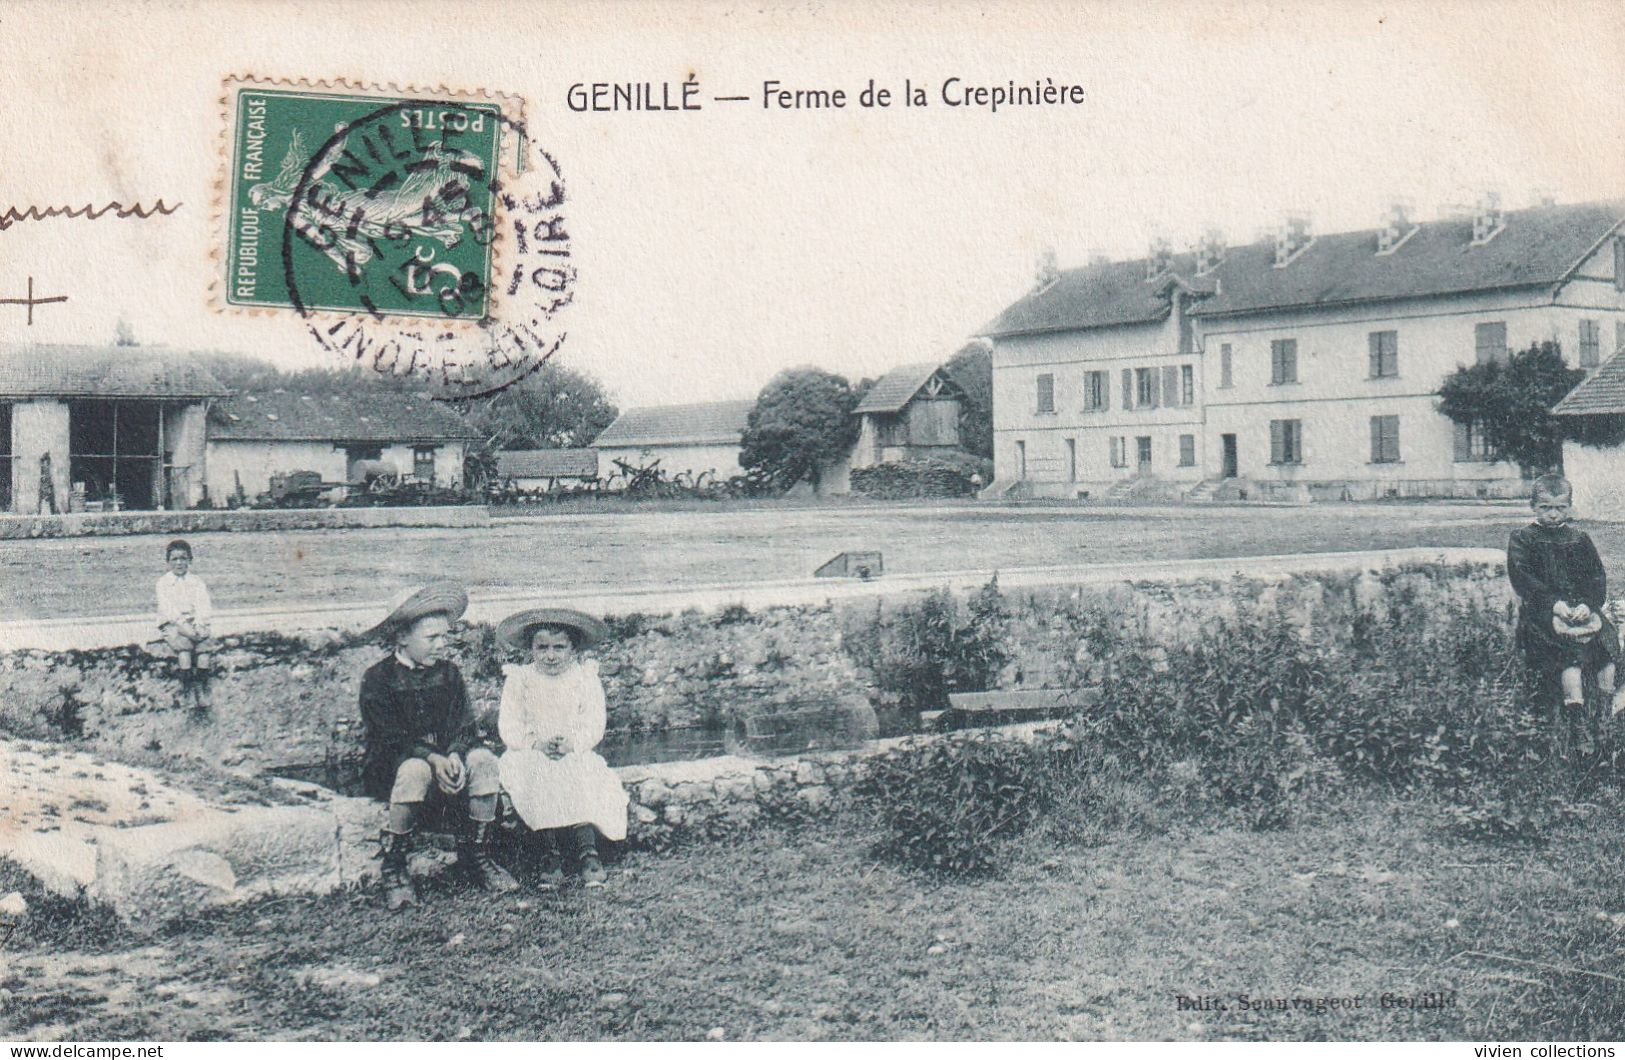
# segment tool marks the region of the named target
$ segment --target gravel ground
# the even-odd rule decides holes
[[[217,609],[291,606],[305,602],[366,605],[386,598],[402,584],[431,575],[451,575],[487,592],[553,588],[578,591],[689,587],[805,576],[840,550],[881,550],[888,573],[914,573],[1096,562],[1133,562],[1418,546],[1504,546],[1508,532],[1527,518],[1518,506],[1458,504],[1324,505],[1301,508],[1117,508],[1070,506],[1011,507],[968,504],[934,505],[727,508],[505,518],[482,530],[434,528],[203,534],[193,538],[197,572],[208,581]],[[152,584],[163,571],[161,537],[138,536],[0,542],[0,602],[6,619],[127,614],[152,608]],[[1592,529],[1616,579],[1625,576],[1625,524],[1604,524]]]

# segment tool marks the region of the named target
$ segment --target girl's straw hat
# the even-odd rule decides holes
[[[386,637],[428,615],[442,614],[454,623],[467,609],[468,597],[462,586],[451,580],[439,580],[420,587],[411,587],[398,592],[385,606],[390,610],[384,619],[365,633],[363,638]]]
[[[583,648],[598,644],[608,636],[608,628],[601,620],[583,612],[567,608],[540,608],[522,611],[500,621],[496,631],[497,641],[509,648],[523,653],[530,650],[533,631],[537,626],[548,625],[565,627],[575,631],[577,646]]]

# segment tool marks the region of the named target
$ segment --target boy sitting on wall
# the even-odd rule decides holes
[[[1516,641],[1546,693],[1555,685],[1562,692],[1557,722],[1566,737],[1565,744],[1587,755],[1593,750],[1592,726],[1584,708],[1584,682],[1587,670],[1594,674],[1600,693],[1614,696],[1616,654],[1620,651],[1617,629],[1606,614],[1606,574],[1590,535],[1572,526],[1572,487],[1561,475],[1549,474],[1534,481],[1530,500],[1536,521],[1513,532],[1508,543],[1507,571],[1520,603]]]

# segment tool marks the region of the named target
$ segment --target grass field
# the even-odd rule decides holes
[[[502,518],[486,530],[415,528],[196,535],[196,571],[208,581],[217,608],[254,608],[308,601],[363,604],[379,601],[406,583],[432,575],[456,576],[477,590],[670,588],[808,576],[824,560],[845,549],[882,550],[888,572],[914,573],[1098,562],[1145,562],[1150,569],[1158,560],[1445,545],[1504,547],[1508,533],[1528,517],[1516,506],[1456,504],[1324,505],[1301,508],[1108,508],[1077,506],[1010,507],[968,504],[796,507],[759,504],[732,508]],[[0,600],[9,619],[136,613],[152,608],[153,583],[162,572],[163,537],[140,536],[0,542]],[[1615,582],[1625,577],[1625,524],[1591,527]]]
[[[817,834],[776,832],[623,859],[605,891],[487,898],[437,880],[416,912],[385,914],[375,893],[269,901],[201,917],[153,940],[138,939],[83,911],[40,906],[12,941],[0,1036],[30,1039],[700,1039],[719,1030],[728,1039],[1396,1039],[1580,1040],[1625,1037],[1625,880],[1625,807],[1580,806],[1582,818],[1543,847],[1486,846],[1444,833],[1431,803],[1367,797],[1337,802],[1276,833],[1236,831],[1219,821],[1161,824],[1093,846],[1029,846],[1016,851],[999,879],[945,883],[875,862],[851,824]],[[1253,999],[1360,998],[1359,1009],[1241,1008],[1241,994]],[[1444,1008],[1383,1007],[1382,996],[1451,998]],[[1179,995],[1218,997],[1228,1010],[1180,1011]]]

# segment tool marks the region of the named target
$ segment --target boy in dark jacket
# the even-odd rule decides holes
[[[1564,477],[1546,474],[1533,483],[1531,501],[1536,521],[1513,532],[1508,543],[1507,571],[1520,603],[1516,640],[1527,661],[1548,688],[1555,679],[1561,689],[1563,724],[1578,731],[1581,754],[1589,751],[1590,733],[1584,722],[1584,675],[1586,668],[1594,671],[1599,689],[1606,697],[1614,693],[1618,631],[1606,615],[1606,574],[1591,537],[1572,526],[1572,488]]]
[[[458,667],[445,656],[445,635],[467,606],[466,592],[452,582],[439,582],[404,593],[393,602],[389,616],[372,631],[388,640],[393,651],[364,672],[359,696],[364,730],[363,784],[369,796],[389,803],[388,819],[379,841],[387,906],[392,910],[416,903],[416,894],[405,867],[411,837],[421,806],[430,798],[455,799],[468,818],[458,860],[484,889],[497,892],[513,890],[518,883],[490,857],[489,847],[500,784],[498,759],[480,740],[466,685]]]

